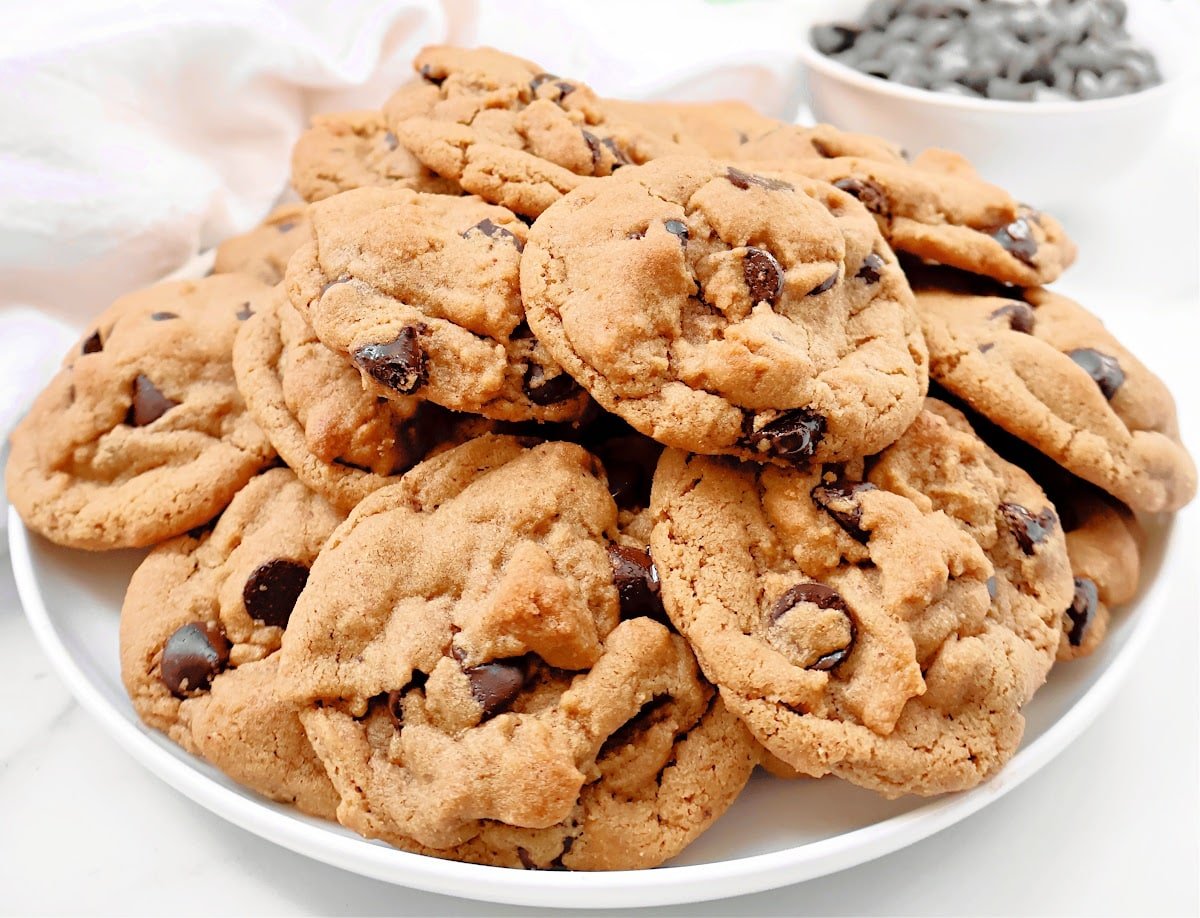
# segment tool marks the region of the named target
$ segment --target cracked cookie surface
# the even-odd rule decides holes
[[[286,284],[291,301],[325,345],[354,362],[370,392],[406,405],[414,395],[449,408],[503,420],[575,421],[588,407],[588,396],[564,373],[529,331],[519,287],[519,265],[528,227],[509,211],[473,197],[454,197],[387,188],[353,190],[310,206],[311,239],[290,261]]]
[[[756,762],[753,745],[700,678],[685,641],[648,617],[630,614],[611,550],[618,535],[617,511],[597,460],[578,446],[485,435],[421,464],[394,485],[368,496],[333,537],[316,564],[285,639],[281,672],[289,696],[306,707],[301,719],[342,798],[338,818],[356,831],[430,853],[510,866],[603,869],[653,865],[677,852],[722,812],[741,788]],[[627,830],[638,844],[622,844]]]
[[[247,275],[233,274],[161,284],[119,299],[94,322],[13,432],[6,474],[7,495],[29,526],[58,544],[94,550],[151,545],[202,524],[221,511],[239,489],[274,457],[269,442],[247,413],[234,381],[231,354],[236,330],[270,294],[270,289]]]
[[[849,196],[824,183],[797,176],[759,175],[707,159],[665,158],[572,193],[535,222],[521,263],[521,286],[531,327],[547,350],[601,405],[660,442],[688,450],[792,463],[854,458],[879,449],[899,436],[919,410],[927,385],[926,355],[905,277],[865,209]]]
[[[296,707],[277,693],[278,649],[296,599],[306,580],[309,566],[344,515],[307,489],[287,469],[272,469],[255,478],[238,494],[212,530],[180,537],[154,548],[133,575],[122,607],[120,629],[121,675],[138,717],[189,751],[207,759],[240,784],[312,814],[333,818],[338,798],[302,729]]]
[[[932,794],[974,786],[1010,759],[1024,731],[1020,708],[1043,682],[1058,649],[1061,613],[1071,599],[1072,583],[1064,539],[1048,500],[1029,477],[988,450],[954,409],[930,399],[926,408],[895,445],[863,463],[806,472],[667,451],[656,472],[651,508],[654,521],[652,547],[667,613],[693,646],[704,672],[763,746],[789,766],[812,777],[831,773],[887,795]]]

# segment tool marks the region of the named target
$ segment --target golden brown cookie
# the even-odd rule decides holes
[[[278,284],[284,277],[288,261],[296,249],[308,238],[305,204],[286,204],[277,208],[266,217],[261,225],[243,234],[229,238],[217,247],[213,269],[213,274],[240,273],[248,274],[271,286]]]

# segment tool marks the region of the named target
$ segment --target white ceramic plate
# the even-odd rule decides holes
[[[194,801],[249,831],[302,854],[377,879],[439,893],[505,903],[556,908],[642,906],[700,901],[766,890],[831,873],[895,851],[955,823],[992,802],[1042,767],[1079,735],[1114,696],[1164,609],[1165,583],[1155,575],[1186,561],[1172,544],[1169,521],[1149,520],[1143,591],[1137,600],[1116,614],[1106,642],[1093,657],[1055,668],[1047,685],[1026,708],[1028,726],[1021,750],[998,776],[970,792],[929,800],[889,801],[834,779],[785,782],[759,774],[720,822],[669,866],[649,871],[599,874],[506,870],[408,854],[359,837],[335,825],[306,817],[241,789],[217,771],[141,725],[125,695],[118,671],[118,617],[127,580],[145,552],[83,553],[60,548],[28,532],[10,508],[9,533],[12,562],[25,611],[44,650],[75,696],[139,762]]]

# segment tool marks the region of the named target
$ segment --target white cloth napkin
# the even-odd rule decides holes
[[[804,4],[751,0],[740,2],[609,0],[603,4],[524,0],[235,0],[107,0],[59,0],[25,5],[0,29],[0,434],[2,438],[59,362],[73,335],[118,295],[154,282],[224,238],[253,226],[287,189],[290,147],[314,112],[378,105],[411,76],[410,58],[427,43],[490,44],[537,61],[547,69],[591,83],[601,94],[633,98],[741,98],[776,116],[787,117],[795,110]]]

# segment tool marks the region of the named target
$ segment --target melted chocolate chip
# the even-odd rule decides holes
[[[96,330],[84,340],[81,346],[81,353],[85,355],[103,351],[103,346],[99,330]]]
[[[295,605],[306,584],[309,572],[307,565],[288,559],[273,559],[258,566],[248,577],[243,590],[243,599],[246,610],[250,617],[267,625],[286,628]]]
[[[384,134],[384,142],[389,150],[395,150],[398,146],[398,137],[390,130]]]
[[[1074,581],[1074,593],[1072,602],[1064,613],[1071,625],[1067,635],[1069,644],[1074,647],[1080,646],[1084,639],[1088,629],[1094,620],[1099,602],[1097,585],[1092,579],[1076,577]]]
[[[1028,303],[1014,301],[995,310],[989,315],[989,319],[1004,319],[1012,330],[1026,334],[1032,334],[1035,322],[1035,314],[1033,309]]]
[[[789,462],[800,463],[812,458],[825,433],[826,419],[810,409],[798,408],[784,413],[756,431],[753,427],[753,415],[747,415],[743,425],[743,445],[761,454],[782,459]]]
[[[1002,503],[999,507],[1000,512],[1021,549],[1027,555],[1032,555],[1038,545],[1045,541],[1057,521],[1054,511],[1048,507],[1036,515],[1021,505],[1013,503]]]
[[[1125,380],[1125,375],[1116,358],[1090,348],[1080,348],[1068,352],[1067,356],[1088,373],[1097,384],[1107,400],[1111,400]]]
[[[1019,217],[1010,223],[991,230],[990,235],[1001,244],[1003,248],[1019,260],[1033,267],[1038,246],[1026,217]]]
[[[812,582],[804,582],[791,587],[776,602],[769,615],[769,620],[772,624],[800,603],[811,603],[822,609],[839,611],[846,617],[849,628],[849,638],[845,646],[824,655],[805,668],[810,670],[829,671],[835,668],[849,656],[856,638],[856,628],[853,616],[841,595],[831,588],[823,584]]]
[[[154,321],[166,321],[176,319],[178,318],[178,314],[167,311],[158,311],[150,314],[150,319]]]
[[[648,551],[610,543],[608,547],[608,554],[613,573],[613,580],[619,594],[621,615],[625,618],[648,616],[662,621],[666,621],[660,595],[660,582],[658,572]]]
[[[431,65],[425,64],[420,69],[420,74],[422,78],[436,86],[441,86],[444,81],[445,77],[434,77]]]
[[[773,306],[784,289],[784,273],[782,267],[773,255],[763,249],[748,247],[743,257],[743,274],[753,303],[765,302]]]
[[[986,582],[986,586],[990,601],[991,600],[995,600],[998,592],[998,583],[997,579],[993,574]]]
[[[463,669],[469,679],[472,695],[482,708],[482,718],[486,719],[498,713],[514,699],[524,685],[526,677],[520,661],[512,662],[495,661]]]
[[[876,486],[869,482],[859,482],[840,479],[828,484],[820,484],[812,489],[811,496],[815,503],[827,512],[851,537],[864,544],[869,540],[870,533],[861,528],[862,510],[856,499],[864,492],[876,490]]]
[[[460,235],[466,239],[472,231],[477,231],[492,239],[510,239],[519,253],[523,250],[524,243],[513,233],[509,230],[496,224],[490,218],[486,218],[465,231]]]
[[[234,316],[240,321],[245,321],[254,315],[254,313],[248,301],[242,304]]]
[[[728,166],[725,177],[738,189],[746,190],[753,184],[772,191],[793,190],[793,186],[785,181],[745,172],[733,166]]]
[[[219,624],[208,622],[194,622],[182,626],[170,635],[163,646],[160,665],[161,679],[173,695],[183,698],[208,689],[214,677],[223,671],[228,661],[230,646]]]
[[[685,246],[689,236],[689,231],[685,223],[681,221],[672,219],[665,221],[665,227],[667,231],[678,238],[681,246]]]
[[[358,348],[353,354],[353,361],[374,379],[383,385],[401,394],[412,394],[427,381],[426,355],[418,339],[425,326],[405,326],[394,340],[388,343],[370,344]]]
[[[554,376],[547,376],[543,367],[539,364],[530,363],[523,378],[523,389],[530,401],[539,406],[546,406],[559,403],[575,396],[579,390],[578,385],[572,377],[564,371]]]
[[[139,374],[134,378],[132,403],[126,417],[126,424],[138,427],[148,426],[180,403],[165,396],[145,374]]]
[[[855,277],[863,280],[869,284],[876,284],[881,278],[881,273],[885,265],[883,258],[874,253],[870,253],[864,259],[858,271],[856,272]]]
[[[835,272],[817,286],[808,292],[806,296],[815,296],[824,293],[833,287],[837,282],[839,278],[839,271],[835,270]]]
[[[888,213],[888,200],[886,194],[881,186],[872,180],[853,177],[847,177],[834,182],[834,186],[859,200],[870,212],[882,215]]]

